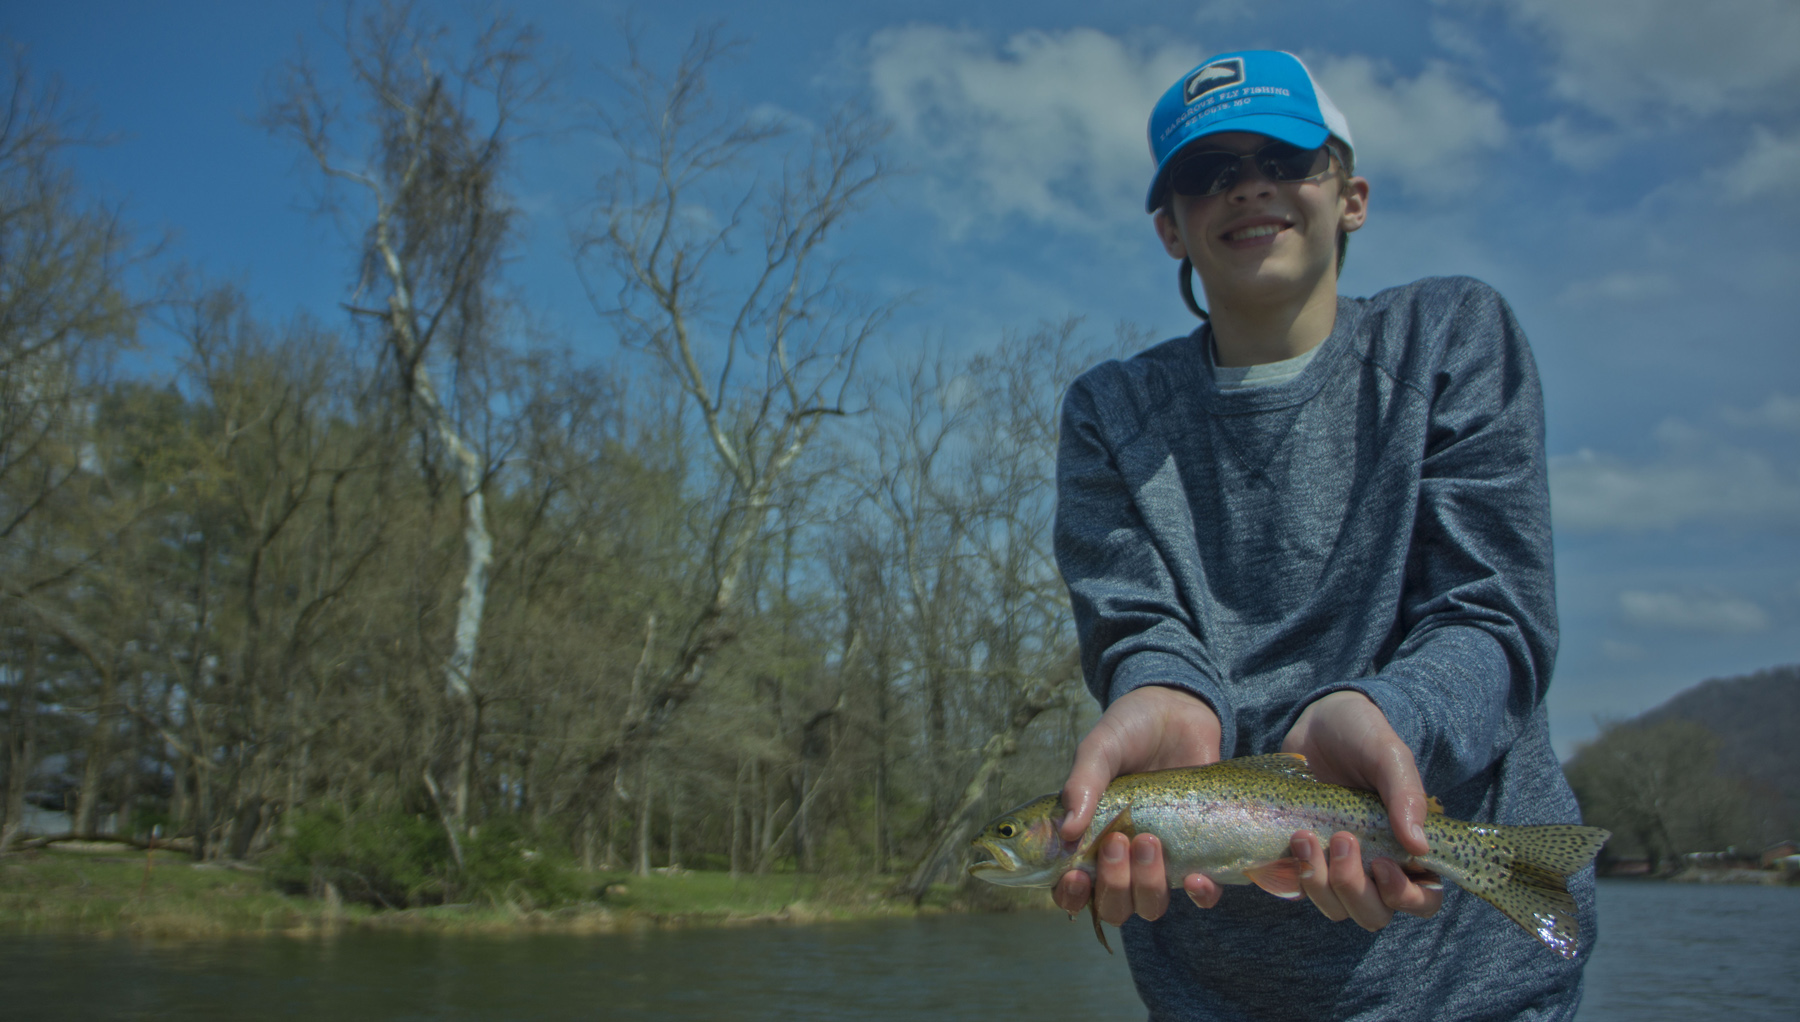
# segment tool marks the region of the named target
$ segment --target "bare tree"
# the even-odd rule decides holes
[[[385,3],[360,14],[349,8],[342,40],[359,105],[360,125],[348,124],[304,56],[292,65],[265,117],[270,128],[301,143],[329,180],[350,186],[363,224],[362,271],[351,310],[368,320],[383,343],[395,390],[417,419],[429,474],[446,461],[461,499],[465,561],[450,653],[443,662],[444,690],[453,710],[449,804],[439,803],[453,841],[467,824],[478,748],[481,701],[476,665],[493,546],[485,494],[491,464],[479,434],[484,399],[476,382],[502,328],[496,297],[497,277],[514,216],[501,185],[522,112],[543,94],[544,82],[533,67],[534,32],[496,19],[461,53],[439,31],[428,28],[411,4]],[[423,778],[435,799],[441,787],[428,766]],[[358,305],[366,291],[385,300],[377,306]]]
[[[98,520],[122,513],[104,501],[92,454],[94,404],[108,356],[133,336],[138,309],[120,283],[126,266],[135,259],[116,212],[81,200],[62,161],[64,150],[80,141],[54,87],[34,81],[19,50],[0,54],[4,93],[0,115],[0,600],[23,608],[30,628],[57,628],[92,636],[72,606],[73,595],[107,550],[104,544],[75,543],[53,531],[86,520],[105,533]],[[93,829],[102,770],[117,726],[114,660],[89,644],[102,680],[92,702],[92,719],[77,817],[82,831]],[[8,701],[15,707],[9,791],[0,849],[10,840],[22,809],[22,770],[29,773],[38,699],[17,687],[38,684],[36,640],[28,640],[30,650]]]
[[[1071,707],[1080,671],[1064,588],[1055,568],[1051,543],[1058,408],[1062,388],[1092,355],[1073,320],[1003,340],[997,349],[955,366],[913,371],[899,382],[903,405],[914,409],[889,421],[906,423],[881,445],[889,462],[878,491],[880,504],[902,541],[916,635],[923,641],[915,656],[925,678],[928,726],[961,744],[966,753],[938,766],[933,824],[922,853],[896,891],[918,902],[965,844],[1007,761],[1019,752],[1033,724],[1045,714]],[[953,651],[964,658],[953,672],[941,666],[954,652],[933,643],[947,637],[933,621],[948,614],[961,629]],[[958,727],[932,720],[958,711]],[[952,591],[944,591],[943,579],[954,578]]]
[[[877,146],[882,134],[870,119],[846,110],[807,130],[756,114],[715,108],[708,78],[733,47],[714,30],[702,30],[666,79],[646,62],[633,39],[619,83],[623,112],[597,111],[598,128],[618,153],[619,167],[599,182],[593,221],[575,237],[577,259],[597,311],[619,326],[624,341],[650,354],[661,371],[678,385],[714,456],[716,503],[702,527],[706,569],[671,652],[613,738],[596,752],[589,769],[595,779],[616,777],[622,761],[635,758],[703,684],[711,657],[735,636],[732,620],[754,549],[795,484],[797,465],[828,418],[844,415],[843,398],[863,348],[885,319],[887,309],[863,307],[847,290],[827,246],[886,173]]]

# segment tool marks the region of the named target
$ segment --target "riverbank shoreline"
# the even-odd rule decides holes
[[[1708,868],[1704,869],[1685,869],[1679,872],[1652,874],[1640,873],[1599,873],[1599,879],[1633,882],[1691,884],[1723,884],[1777,886],[1800,886],[1800,874],[1780,870],[1745,868]]]
[[[1772,870],[1743,868],[1739,869],[1689,869],[1666,878],[1667,882],[1693,884],[1736,884],[1782,886],[1800,886],[1800,878],[1793,874]]]
[[[998,888],[939,885],[919,906],[886,897],[887,877],[826,878],[791,874],[732,877],[727,874],[685,870],[643,877],[613,872],[581,873],[582,884],[595,896],[576,904],[548,907],[517,904],[381,908],[281,893],[253,868],[192,862],[185,854],[165,851],[138,854],[88,849],[37,851],[0,858],[0,934],[48,934],[159,939],[210,939],[245,936],[327,936],[348,931],[454,935],[606,934],[667,929],[805,925],[888,918],[899,919],[949,914],[1052,910],[1044,892],[1016,892]]]

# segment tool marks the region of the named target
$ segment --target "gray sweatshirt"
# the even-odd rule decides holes
[[[1374,701],[1415,755],[1426,788],[1456,818],[1507,823],[1575,822],[1579,812],[1550,745],[1544,706],[1557,640],[1541,389],[1526,339],[1502,297],[1471,278],[1433,278],[1361,299],[1340,298],[1335,329],[1297,378],[1262,388],[1222,391],[1213,379],[1207,328],[1084,373],[1065,395],[1058,467],[1057,560],[1071,594],[1088,685],[1103,705],[1144,684],[1179,686],[1218,712],[1226,757],[1276,752],[1303,707],[1330,691],[1358,690]],[[1154,1019],[1570,1019],[1596,931],[1591,869],[1570,882],[1580,910],[1582,956],[1566,963],[1481,900],[1447,884],[1443,909],[1430,920],[1401,915],[1379,934],[1327,920],[1308,902],[1288,903],[1253,888],[1228,887],[1218,907],[1203,912],[1177,893],[1161,921],[1130,920],[1123,935],[1135,982]]]

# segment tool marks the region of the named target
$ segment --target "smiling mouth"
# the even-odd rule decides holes
[[[1242,241],[1272,235],[1282,230],[1285,225],[1279,224],[1261,224],[1229,232],[1226,236],[1226,241]]]

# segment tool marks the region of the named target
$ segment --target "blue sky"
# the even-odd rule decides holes
[[[737,100],[813,120],[844,98],[859,98],[893,123],[892,155],[908,167],[842,244],[861,286],[883,297],[912,296],[884,342],[902,348],[930,337],[973,346],[1073,313],[1103,336],[1122,320],[1162,337],[1192,328],[1140,205],[1150,169],[1143,122],[1158,92],[1209,53],[1253,46],[1300,53],[1347,115],[1372,192],[1370,221],[1351,246],[1342,290],[1358,295],[1434,273],[1478,275],[1508,296],[1532,340],[1545,384],[1564,640],[1549,704],[1560,751],[1593,734],[1595,718],[1632,715],[1701,680],[1800,660],[1800,329],[1792,307],[1800,278],[1800,6],[1789,0],[1714,0],[1701,18],[1690,0],[1428,0],[1416,2],[896,3],[669,3],[637,10],[650,55],[672,58],[695,25],[719,19],[749,42],[718,83]],[[0,30],[116,143],[78,154],[80,179],[95,194],[119,201],[142,234],[168,233],[167,256],[241,283],[271,317],[306,309],[335,322],[353,264],[339,226],[307,212],[312,178],[292,147],[255,124],[268,76],[304,44],[326,58],[335,4],[61,2],[6,5]],[[587,304],[568,258],[567,225],[586,201],[601,150],[581,133],[552,132],[522,150],[514,191],[530,221],[510,278],[548,328],[577,350],[610,357],[611,337]],[[600,65],[619,60],[619,4],[524,2],[511,9],[541,29],[568,101],[600,95]],[[454,24],[468,24],[469,4],[425,5]]]

